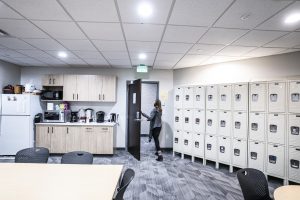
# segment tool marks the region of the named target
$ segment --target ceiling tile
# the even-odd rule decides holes
[[[183,53],[183,54],[187,52],[192,46],[194,44],[180,43],[168,43],[162,42],[159,51],[161,53]]]
[[[47,64],[32,58],[28,57],[26,58],[13,58],[16,60],[23,63],[28,66],[47,66]]]
[[[131,65],[113,65],[112,68],[123,69],[132,69]]]
[[[132,59],[132,65],[136,66],[139,65],[144,64],[142,65],[152,66],[154,61],[154,59],[150,60],[149,59],[141,61],[142,60],[136,59]]]
[[[100,23],[84,22],[80,22],[79,25],[88,36],[91,39],[110,40],[124,40],[120,24],[118,23]]]
[[[55,58],[39,57],[40,58],[35,58],[38,60],[49,65],[54,66],[68,66],[68,64],[60,60]]]
[[[204,34],[207,29],[208,28],[198,27],[179,26],[168,25],[165,33],[163,39],[163,41],[168,42],[177,42],[194,43],[198,41],[200,37]]]
[[[52,39],[25,39],[23,40],[35,47],[42,50],[57,50],[55,51],[65,50],[65,48],[60,44],[56,41]]]
[[[172,24],[181,25],[204,26],[211,26],[230,4],[233,0],[221,0],[223,1],[215,0],[177,0],[174,7],[169,23]]]
[[[125,42],[123,41],[113,41],[97,40],[96,40],[91,41],[95,44],[100,51],[127,51]]]
[[[105,57],[110,60],[111,59],[129,59],[128,54],[127,52],[102,52]]]
[[[64,45],[64,46],[70,50],[89,51],[96,51],[97,49],[93,46],[89,40],[59,40],[60,43]]]
[[[51,58],[53,57],[48,54],[40,50],[17,50],[17,52],[21,53],[30,57],[37,58],[43,57],[46,58]]]
[[[287,8],[282,11],[276,15],[259,26],[258,25],[257,29],[266,30],[275,30],[288,31],[292,31],[300,28],[300,23],[290,24],[285,24],[284,21],[287,15],[291,14],[292,13],[298,13],[300,9],[300,3],[299,1],[294,3]]]
[[[0,44],[8,48],[13,49],[36,49],[33,47],[21,40],[16,38],[4,37],[0,37]]]
[[[146,56],[145,60],[152,60],[153,61],[156,55],[156,53],[147,53],[145,54]],[[139,60],[139,53],[135,52],[130,52],[131,59]]]
[[[5,49],[0,49],[0,56],[2,56],[10,58],[14,58],[18,57],[21,58],[28,57],[28,56],[21,53],[17,52],[13,50]]]
[[[245,55],[245,56],[252,57],[258,57],[272,55],[277,54],[285,50],[284,48],[258,48],[246,54]]]
[[[268,47],[284,47],[289,48],[300,45],[300,32],[294,32],[285,36],[273,41],[265,46]]]
[[[95,59],[92,59],[88,58],[90,59],[84,59],[84,61],[90,65],[97,66],[109,66],[109,64],[103,59],[99,58]]]
[[[227,45],[231,43],[243,35],[247,32],[247,30],[231,29],[213,28],[212,28],[200,39],[199,43],[212,44],[220,44]]]
[[[115,6],[114,1],[110,0],[87,0],[81,1],[83,0],[59,0],[75,20],[76,21],[105,22],[119,22],[117,12]]]
[[[116,67],[117,66],[131,66],[130,61],[129,59],[109,59],[110,64]]]
[[[34,23],[50,35],[56,39],[86,39],[85,35],[84,35],[74,22],[69,22],[51,21],[33,21],[33,23]]]
[[[162,36],[164,26],[162,25],[143,24],[125,24],[123,25],[125,34],[127,40],[142,41],[160,41]]]
[[[219,27],[234,28],[249,29],[253,28],[267,19],[290,3],[292,1],[287,1],[261,0],[237,0],[226,12],[217,22],[214,26]],[[246,20],[242,20],[243,16],[247,18]]]
[[[69,51],[65,51],[65,52],[67,55],[67,57],[65,58],[61,58],[58,56],[58,52],[56,51],[47,51],[45,52],[51,55],[56,58],[60,59],[60,60],[64,61],[72,59],[78,59],[78,57],[76,55]]]
[[[66,14],[62,7],[58,4],[56,0],[28,0],[24,1],[16,0],[3,0],[27,18],[29,19],[40,20],[70,20],[69,16]]]
[[[63,60],[63,61],[70,65],[78,66],[82,66],[82,67],[87,65],[88,64],[81,59],[77,58],[70,58]]]
[[[257,47],[252,47],[236,46],[228,46],[226,47],[215,55],[222,56],[241,56],[256,48]]]
[[[104,59],[102,55],[99,52],[95,51],[71,51],[79,57],[83,59]]]
[[[0,18],[15,19],[22,19],[24,18],[17,13],[7,6],[2,2],[0,2]]]
[[[220,50],[225,47],[225,45],[221,45],[205,44],[197,44],[187,53],[192,54],[196,54],[211,55],[216,53]]]
[[[280,54],[289,53],[296,52],[300,51],[300,45],[298,49],[287,49],[279,53],[282,53]]]
[[[127,41],[128,48],[130,52],[141,52],[139,53],[144,52],[144,53],[151,52],[156,52],[158,48],[159,42],[147,42],[131,41]]]
[[[187,55],[181,59],[177,64],[175,67],[176,68],[188,67],[199,66],[207,59],[209,58],[209,56],[203,55]]]
[[[173,0],[153,0],[147,2],[152,6],[152,8],[153,12],[151,16],[147,17],[142,17],[138,15],[138,8],[140,4],[138,3],[144,3],[144,1],[136,0],[118,0],[119,10],[120,8],[120,14],[123,22],[136,23],[148,23],[161,24],[165,24],[168,16],[172,1]]]
[[[175,62],[173,61],[177,62],[185,55],[183,54],[172,54],[162,53],[158,53],[156,59],[156,61],[168,61]]]
[[[154,65],[153,68],[156,69],[172,69],[173,67],[177,62],[178,61],[170,61],[156,60]]]
[[[227,62],[236,60],[240,59],[244,59],[244,57],[242,58],[236,57],[220,56],[213,56],[211,57],[207,60],[204,62],[203,61],[203,65],[205,65],[217,63]]]

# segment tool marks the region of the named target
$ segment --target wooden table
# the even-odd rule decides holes
[[[287,186],[282,186],[276,189],[274,193],[274,196],[275,200],[300,200],[300,186],[296,185],[289,185]]]
[[[123,165],[81,165],[59,164],[32,164],[10,163],[0,163],[0,199],[3,200],[112,200],[118,182],[122,171]]]

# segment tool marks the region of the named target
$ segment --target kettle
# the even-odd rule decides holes
[[[93,118],[94,110],[90,108],[86,108],[88,109],[85,109],[86,121],[86,123],[93,122]]]

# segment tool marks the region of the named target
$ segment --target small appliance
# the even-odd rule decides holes
[[[35,115],[34,119],[34,123],[41,123],[43,118],[43,117],[42,113],[39,113]]]
[[[25,92],[28,93],[32,93],[35,89],[35,88],[34,84],[30,83],[26,83],[28,84],[25,84]]]
[[[117,123],[118,119],[118,114],[114,113],[111,113],[110,116],[110,122],[114,122]]]
[[[105,112],[101,111],[98,111],[96,114],[96,119],[97,123],[103,123],[104,122]]]
[[[85,109],[86,121],[86,123],[93,122],[93,118],[94,110],[90,108],[86,108],[88,109]]]
[[[71,122],[74,122],[72,123],[77,122],[78,122],[78,112],[71,112]]]
[[[62,100],[63,98],[63,91],[54,91],[46,90],[42,92],[41,99],[44,100]]]
[[[78,114],[78,118],[79,122],[84,123],[86,122],[86,114],[84,109],[79,109]]]
[[[71,121],[71,112],[68,110],[53,110],[49,111],[44,111],[43,117],[43,121],[46,122],[55,122],[62,123]]]

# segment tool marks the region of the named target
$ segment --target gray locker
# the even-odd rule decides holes
[[[266,123],[266,118],[264,113],[249,113],[249,138],[252,140],[260,141],[264,141],[266,140],[265,136],[266,128],[265,129]]]
[[[219,124],[218,135],[230,137],[231,136],[232,126],[232,116],[230,111],[220,111],[218,112],[219,114]]]
[[[177,108],[182,108],[183,100],[183,94],[184,90],[183,92],[184,89],[180,87],[175,87],[174,90],[174,107]]]
[[[286,83],[284,82],[272,82],[268,84],[269,91],[269,95],[268,99],[269,103],[269,112],[285,112],[286,102]]]
[[[244,83],[242,84],[234,84],[233,87],[233,109],[237,111],[247,111],[248,109],[248,84]]]
[[[217,140],[216,136],[212,135],[206,135],[205,140],[205,158],[209,160],[216,161],[217,161]]]
[[[206,97],[206,108],[209,109],[217,109],[218,107],[218,90],[216,85],[209,85],[211,86],[207,86]]]
[[[247,139],[248,127],[247,112],[234,112],[233,115],[233,124],[232,122],[233,130],[233,137],[241,139]]]
[[[183,130],[188,131],[193,131],[193,110],[187,109],[185,110],[183,110]]]
[[[203,86],[195,86],[194,89],[194,108],[199,109],[203,109],[204,111],[205,107],[205,87]]]
[[[264,167],[265,155],[264,153],[265,143],[261,142],[250,141],[249,144],[248,161],[248,166],[249,168],[253,168],[257,169],[261,171],[264,171]]]
[[[294,181],[299,182],[300,180],[300,147],[290,147],[289,150],[288,168],[288,175],[289,179],[294,180]]]
[[[283,145],[268,144],[267,151],[267,173],[274,176],[283,178],[285,175],[285,152],[284,154],[285,149]]]
[[[231,139],[229,137],[225,137],[219,136],[218,139],[218,160],[220,163],[229,164],[231,163],[230,154],[231,156]]]
[[[265,83],[251,83],[250,86],[250,93],[249,97],[250,109],[251,112],[264,112],[266,111],[266,107],[267,101],[266,102],[267,90],[267,84]]]
[[[182,130],[183,126],[183,111],[180,109],[175,109],[174,114],[174,129],[177,130]]]
[[[243,168],[247,167],[247,141],[245,140],[237,139],[233,139],[233,146],[231,154],[232,156],[232,162],[233,166],[237,166],[238,167]]]
[[[182,134],[183,132],[182,137],[182,153],[189,155],[192,155],[192,151],[193,141],[192,133],[187,131],[183,131]]]
[[[195,133],[193,135],[193,145],[192,150],[193,156],[197,157],[204,158],[204,148],[205,150],[204,144],[205,146],[204,139],[204,134],[196,133]]]
[[[177,129],[174,133],[173,142],[173,151],[180,153],[182,151],[181,146],[182,148],[182,132],[178,130]]]
[[[300,147],[300,133],[299,135],[300,129],[300,114],[291,114],[289,115],[288,124],[288,135],[289,145],[293,146],[297,146]]]
[[[206,112],[206,133],[211,134],[217,134],[218,121],[217,112],[218,111],[213,110],[209,110],[207,111]]]
[[[285,114],[269,114],[268,117],[268,142],[272,143],[281,144],[285,144],[285,133],[286,125],[285,127],[286,118]]]
[[[205,111],[203,110],[194,110],[193,119],[193,131],[199,133],[205,133],[206,120],[205,119]]]
[[[289,84],[289,91],[288,98],[289,112],[294,113],[300,113],[300,81],[291,81]]]
[[[231,104],[232,98],[231,100],[232,90],[231,85],[219,85],[219,109],[224,110],[229,110],[233,109],[231,108]]]
[[[193,97],[194,87],[184,87],[183,90],[184,88],[183,103],[182,107],[185,108],[189,108],[189,109],[193,108],[193,103],[194,105],[193,101],[194,99]]]

